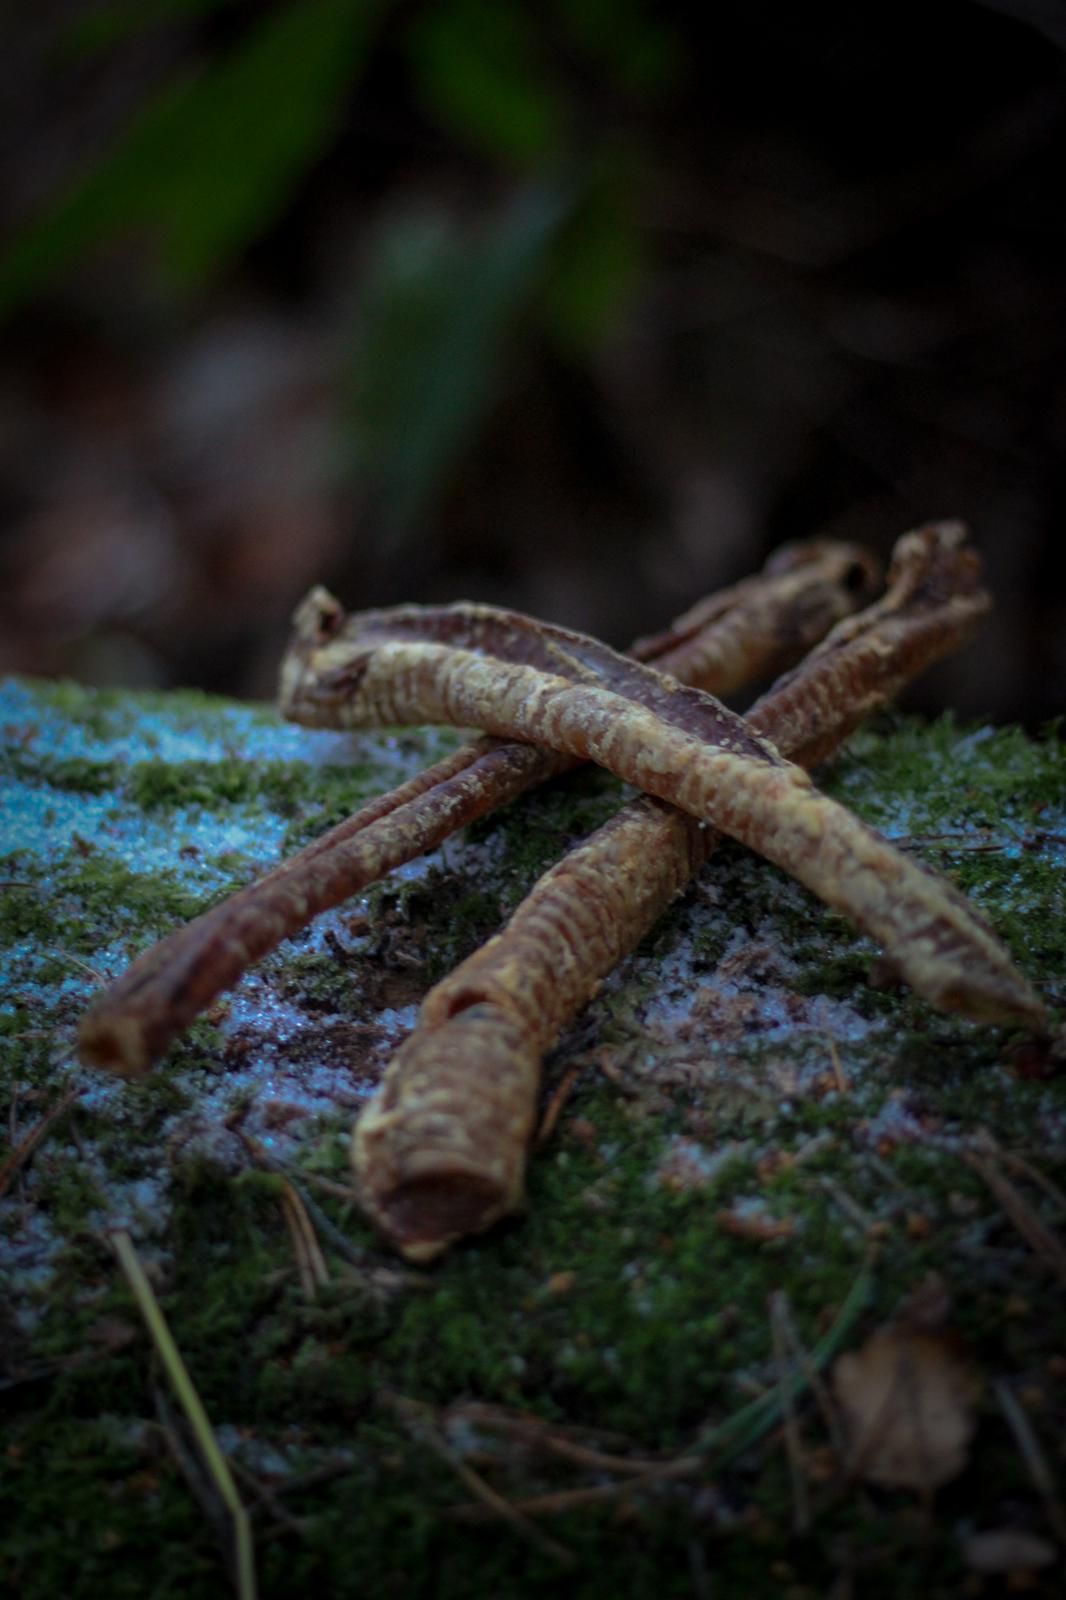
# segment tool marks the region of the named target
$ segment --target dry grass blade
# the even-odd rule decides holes
[[[396,867],[440,845],[452,832],[574,765],[574,759],[550,751],[488,738],[473,742],[385,796],[379,797],[278,867],[144,952],[95,1002],[80,1024],[79,1051],[85,1063],[126,1076],[140,1075],[165,1052],[174,1036],[244,971],[321,912],[340,903]],[[764,572],[703,603],[706,619],[697,626],[691,613],[658,641],[644,641],[642,652],[661,649],[663,669],[723,693],[764,676],[798,657],[869,593],[877,577],[870,558],[855,546],[827,541],[790,547],[776,554]]]
[[[486,1227],[520,1202],[544,1052],[618,960],[635,946],[714,848],[718,836],[663,802],[645,797],[631,804],[542,878],[503,931],[427,995],[415,1032],[401,1048],[356,1127],[354,1160],[365,1207],[390,1239],[411,1259],[428,1260],[457,1236]],[[909,677],[968,638],[988,605],[973,558],[955,527],[933,527],[905,537],[897,548],[887,596],[865,613],[842,623],[807,661],[759,702],[748,719],[757,733],[806,758],[827,753],[865,714],[892,697]],[[989,937],[970,919],[979,940]],[[917,916],[910,933],[925,926]],[[903,877],[891,887],[902,894]]]
[[[281,1194],[282,1208],[293,1245],[302,1290],[306,1299],[313,1300],[319,1288],[329,1283],[330,1275],[307,1210],[300,1195],[290,1181],[284,1179]]]
[[[111,1234],[112,1244],[157,1352],[191,1429],[207,1473],[232,1520],[234,1539],[237,1600],[257,1600],[254,1551],[249,1518],[194,1385],[164,1317],[129,1233],[118,1231]]]

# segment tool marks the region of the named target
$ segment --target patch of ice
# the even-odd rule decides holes
[[[52,863],[75,847],[120,860],[133,871],[162,873],[208,892],[230,885],[233,876],[213,865],[214,858],[231,854],[242,855],[263,866],[276,862],[289,824],[286,819],[252,806],[232,805],[219,812],[203,812],[196,808],[179,808],[159,820],[117,804],[114,796],[79,793],[0,776],[0,853],[31,853],[38,862]]]
[[[29,684],[10,678],[0,680],[0,724],[30,730],[27,746],[35,752],[100,761],[119,760],[129,763],[160,760],[170,763],[197,761],[217,763],[237,757],[249,760],[301,760],[313,765],[348,765],[369,759],[387,762],[390,769],[414,772],[455,746],[455,735],[435,729],[383,732],[310,729],[283,720],[267,705],[212,705],[208,702],[190,711],[179,704],[162,711],[147,703],[138,708],[135,721],[128,712],[121,720],[130,725],[117,734],[99,733],[75,720],[65,709],[45,703]]]

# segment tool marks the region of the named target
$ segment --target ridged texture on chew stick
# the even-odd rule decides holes
[[[415,1031],[394,1058],[382,1086],[356,1126],[353,1153],[363,1203],[386,1235],[412,1259],[429,1260],[460,1235],[481,1230],[520,1204],[543,1053],[616,961],[637,943],[715,845],[718,836],[671,807],[645,797],[631,804],[545,875],[502,932],[429,993]],[[808,760],[826,754],[869,712],[892,698],[909,678],[965,642],[988,607],[977,560],[964,543],[962,529],[951,524],[927,527],[899,541],[885,600],[835,629],[824,644],[752,709],[752,727]]]
[[[399,865],[439,845],[451,832],[576,764],[574,758],[537,747],[483,737],[392,792],[373,801],[279,867],[179,929],[139,957],[95,1002],[81,1022],[79,1050],[84,1062],[126,1076],[143,1074],[202,1009],[239,979],[242,972],[319,913],[338,904]],[[786,547],[774,555],[763,572],[702,603],[657,640],[643,642],[642,651],[664,654],[664,664],[674,675],[724,693],[765,677],[798,658],[875,588],[877,565],[860,548],[831,540]]]

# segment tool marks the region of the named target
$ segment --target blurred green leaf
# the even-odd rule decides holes
[[[620,87],[638,95],[652,96],[663,93],[675,83],[682,65],[680,42],[677,34],[670,24],[652,16],[642,0],[555,0],[560,20],[570,37],[588,56],[605,64]]]
[[[0,260],[0,315],[7,312],[49,277],[72,264],[96,242],[140,227],[153,231],[161,240],[163,265],[173,279],[194,286],[231,259],[276,218],[303,172],[327,144],[341,117],[382,5],[368,0],[297,0],[264,16],[228,55],[156,95],[119,142],[62,200],[24,230]]]
[[[359,466],[377,492],[383,524],[394,533],[409,526],[433,496],[483,416],[511,325],[541,283],[548,253],[572,206],[559,189],[537,188],[520,193],[498,215],[475,232],[462,232],[448,217],[424,215],[404,218],[382,235],[364,282],[351,384],[353,442]]]
[[[561,233],[544,282],[543,307],[547,327],[572,352],[583,357],[592,353],[621,319],[643,277],[646,264],[646,244],[635,220],[634,192],[638,184],[638,173],[628,162],[600,175]]]
[[[59,53],[76,59],[90,57],[115,47],[128,38],[165,24],[189,19],[236,4],[239,0],[124,0],[124,3],[110,3],[85,8],[80,15],[72,17],[61,33]]]
[[[483,155],[529,170],[547,165],[559,155],[564,143],[566,114],[563,100],[538,59],[539,30],[511,0],[448,0],[425,9],[408,32],[408,48],[416,91],[426,111],[447,131]]]

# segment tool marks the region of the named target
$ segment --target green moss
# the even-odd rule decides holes
[[[219,811],[233,805],[260,805],[284,817],[294,817],[310,808],[319,820],[326,810],[336,809],[338,821],[372,792],[373,779],[380,776],[380,769],[367,762],[341,767],[309,767],[307,763],[276,761],[231,761],[139,762],[130,768],[123,784],[128,798],[145,812],[171,812],[188,807]]]
[[[36,783],[46,784],[57,790],[98,796],[113,791],[119,779],[121,765],[113,760],[94,760],[82,757],[62,757],[14,749],[5,753],[5,766],[13,776]]]
[[[504,1595],[690,1596],[702,1569],[716,1592],[816,1599],[854,1567],[864,1595],[967,1600],[957,1530],[1016,1515],[1040,1530],[1042,1507],[998,1412],[985,1405],[971,1468],[944,1491],[919,1529],[915,1496],[814,1491],[818,1514],[808,1535],[794,1535],[788,1467],[776,1432],[706,1482],[574,1511],[545,1525],[575,1554],[568,1573],[500,1522],[468,1526],[449,1511],[468,1494],[452,1470],[381,1401],[395,1392],[443,1408],[485,1400],[603,1437],[620,1430],[638,1453],[682,1448],[775,1381],[766,1299],[784,1287],[804,1341],[814,1343],[872,1253],[874,1296],[851,1340],[855,1346],[932,1270],[955,1294],[953,1319],[985,1373],[1043,1387],[1032,1421],[1051,1456],[1066,1419],[1053,1367],[1066,1335],[1052,1279],[956,1144],[981,1126],[1051,1176],[1066,1152],[1066,1081],[1013,1071],[1004,1033],[937,1017],[907,994],[867,984],[873,948],[779,875],[726,848],[565,1039],[552,1068],[587,1062],[552,1143],[532,1164],[528,1213],[423,1272],[401,1275],[343,1195],[313,1187],[315,1174],[344,1185],[352,1102],[383,1056],[389,1013],[493,931],[535,876],[616,807],[618,785],[581,773],[486,820],[427,867],[371,892],[364,935],[283,946],[238,999],[251,1013],[245,1054],[219,1020],[201,1020],[144,1083],[114,1086],[96,1080],[23,1168],[0,1230],[3,1304],[18,1308],[0,1490],[7,1581],[22,1596],[218,1596],[227,1586],[221,1545],[163,1444],[154,1416],[160,1372],[105,1238],[110,1219],[128,1218],[207,1412],[254,1472],[276,1486],[301,1535],[256,1511],[257,1557],[264,1600],[306,1590],[359,1597]],[[94,985],[70,957],[118,941],[136,948],[249,875],[261,832],[301,843],[396,777],[395,763],[434,759],[445,744],[417,733],[351,767],[305,763],[269,747],[276,719],[198,697],[122,697],[51,685],[33,692],[53,745],[18,742],[21,784],[113,802],[105,827],[173,827],[173,870],[117,857],[106,832],[40,855],[31,839],[1,865],[0,934],[11,952],[0,1070],[14,1129],[24,1135],[58,1093],[54,1063]],[[1039,986],[1058,1000],[1064,961],[1061,845],[1065,760],[1057,741],[885,718],[826,774],[833,791],[916,848],[978,898]],[[760,1015],[717,1034],[713,1011],[673,1039],[647,1024],[666,969],[680,992],[711,983],[724,951],[744,953],[744,935],[771,951],[738,987],[772,984],[801,1004],[796,1030],[782,1033]],[[319,1231],[331,1281],[309,1301],[300,1285],[276,1173],[238,1173],[245,1151],[223,1116],[284,1143],[283,1158],[348,1246]],[[511,1498],[596,1482],[597,1476],[455,1423],[447,1440]],[[759,1205],[794,1229],[783,1242],[736,1236],[715,1219]],[[188,815],[250,824],[194,857],[180,855]],[[833,1087],[829,1025],[802,1008],[827,995],[856,1026],[836,1039],[847,1091]],[[305,1069],[346,1091],[338,1104],[303,1114],[289,1103]],[[702,1182],[671,1188],[662,1165],[684,1139],[710,1162]],[[1052,1200],[1021,1170],[1012,1173],[1028,1204],[1048,1227],[1060,1227]],[[945,852],[928,834],[988,831],[996,850]],[[222,753],[164,761],[177,731],[223,743]],[[804,1402],[800,1421],[808,1450],[829,1445],[819,1408]],[[267,742],[250,757],[236,736],[254,724]],[[84,756],[61,749],[66,725],[89,742]],[[28,1225],[42,1229],[38,1255],[18,1255]],[[740,1140],[735,1159],[714,1165],[717,1146]]]
[[[76,949],[94,948],[102,933],[125,931],[132,928],[164,928],[191,918],[204,909],[210,897],[190,889],[179,872],[140,874],[119,860],[102,856],[75,860],[59,880],[60,894],[71,901],[80,921],[72,928]]]

